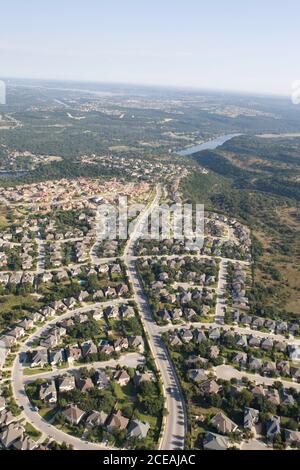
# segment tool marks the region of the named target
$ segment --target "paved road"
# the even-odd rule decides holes
[[[225,312],[226,304],[226,300],[225,296],[226,292],[226,286],[227,280],[226,282],[227,270],[227,261],[223,259],[222,258],[220,262],[219,269],[218,286],[216,291],[217,293],[217,297],[215,313],[215,319],[216,323],[223,325],[224,323]]]
[[[139,365],[145,363],[145,358],[143,354],[134,352],[123,354],[119,359],[115,360],[113,359],[105,361],[101,361],[73,366],[61,369],[56,369],[52,371],[48,371],[43,373],[39,373],[28,376],[23,377],[23,383],[29,383],[38,379],[51,379],[63,375],[67,373],[71,373],[74,375],[79,375],[80,369],[84,368],[87,369],[104,369],[108,367],[114,368],[119,365],[128,367],[135,368]]]
[[[300,383],[291,382],[289,381],[283,380],[279,378],[274,378],[264,377],[258,374],[253,374],[242,371],[240,371],[229,365],[220,365],[213,369],[216,376],[219,379],[227,380],[228,381],[233,378],[240,379],[243,377],[247,377],[249,380],[254,381],[258,384],[262,384],[265,385],[270,386],[274,384],[274,382],[281,382],[285,388],[293,388],[300,392]]]
[[[210,323],[204,322],[186,322],[179,325],[170,325],[160,326],[159,329],[161,333],[174,330],[179,329],[183,327],[192,328],[213,328],[217,327],[224,331],[228,331],[230,330],[238,334],[245,335],[251,335],[262,339],[266,338],[270,338],[275,341],[279,341],[284,342],[288,344],[300,345],[300,339],[298,339],[293,337],[288,339],[282,335],[274,333],[268,332],[263,332],[258,330],[254,330],[249,327],[242,327],[235,325],[231,325],[225,324],[220,326],[217,322]]]
[[[159,334],[159,329],[153,317],[147,298],[143,292],[142,286],[137,271],[134,256],[134,247],[137,240],[144,225],[147,221],[148,216],[159,201],[160,197],[160,189],[158,186],[156,197],[136,221],[135,229],[131,235],[124,251],[124,261],[127,266],[128,272],[134,291],[135,299],[139,306],[145,330],[148,336],[150,347],[156,362],[157,367],[160,372],[166,397],[166,406],[168,413],[165,422],[164,430],[160,448],[166,450],[184,449],[187,419],[184,400],[181,391],[180,385],[171,360],[168,355],[166,348]]]

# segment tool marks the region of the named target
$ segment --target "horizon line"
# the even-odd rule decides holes
[[[0,77],[4,81],[14,80],[29,81],[37,81],[60,82],[67,83],[69,82],[81,84],[85,83],[89,84],[106,85],[119,85],[146,88],[155,88],[168,90],[172,90],[196,92],[206,92],[221,93],[241,95],[247,95],[261,97],[266,97],[289,98],[290,94],[274,93],[276,92],[241,90],[226,88],[221,88],[199,87],[195,86],[168,84],[170,85],[153,83],[153,84],[138,82],[125,82],[116,80],[108,81],[104,81],[93,79],[65,78],[56,78],[34,77],[9,76],[7,77]]]

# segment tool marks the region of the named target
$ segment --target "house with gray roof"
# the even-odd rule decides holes
[[[206,450],[217,450],[222,451],[227,450],[230,446],[230,444],[229,439],[224,436],[210,432],[207,432],[203,440],[203,448]]]
[[[17,441],[21,438],[23,438],[24,430],[23,426],[22,426],[18,423],[12,423],[2,429],[0,433],[0,440],[3,446],[7,449],[11,448],[14,444]]]
[[[57,393],[54,379],[49,382],[47,382],[43,384],[41,384],[39,392],[39,398],[40,400],[51,404],[55,404],[57,401]]]
[[[244,420],[243,424],[245,429],[253,430],[253,429],[258,422],[259,420],[259,410],[253,409],[255,408],[245,407],[244,412]]]
[[[267,421],[266,426],[266,436],[268,441],[273,441],[275,436],[281,433],[280,422],[280,417],[278,416],[273,416]]]
[[[150,424],[147,422],[143,422],[139,420],[133,420],[129,423],[128,428],[128,437],[131,438],[144,439],[146,438],[150,428]]]
[[[207,378],[206,371],[203,369],[192,369],[188,371],[188,375],[189,379],[198,384],[206,380],[207,380]]]
[[[101,411],[92,411],[92,413],[87,417],[86,422],[86,426],[90,427],[99,426],[104,426],[107,420],[108,416],[105,412]]]
[[[219,412],[211,419],[210,424],[215,427],[217,431],[223,434],[229,434],[234,432],[238,429],[238,425],[229,418],[223,413]]]

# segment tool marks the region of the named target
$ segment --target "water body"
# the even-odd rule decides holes
[[[188,156],[201,151],[206,150],[213,150],[220,146],[221,146],[226,142],[232,139],[241,135],[243,134],[227,134],[198,145],[192,146],[183,150],[177,152],[175,152],[181,156]]]

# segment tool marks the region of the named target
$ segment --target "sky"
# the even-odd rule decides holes
[[[195,88],[282,94],[290,94],[293,82],[300,80],[300,0],[116,0],[0,0],[0,77],[63,79],[157,85]]]

